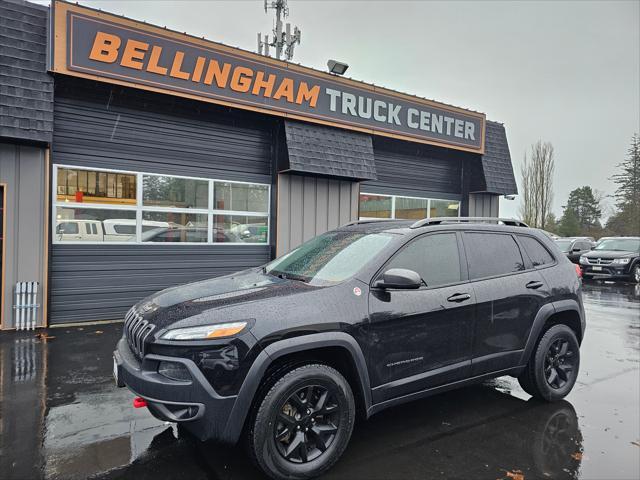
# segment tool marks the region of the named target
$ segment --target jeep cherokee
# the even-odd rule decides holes
[[[308,478],[325,472],[339,459],[350,439],[356,414],[366,418],[385,408],[494,377],[509,375],[517,377],[525,392],[547,401],[559,401],[571,391],[578,373],[585,319],[578,270],[545,234],[511,219],[440,218],[417,221],[358,221],[319,236],[265,266],[222,277],[167,289],[139,302],[126,315],[123,335],[114,354],[114,373],[118,386],[127,386],[157,419],[179,423],[196,437],[232,444],[244,437],[251,459],[272,478]]]

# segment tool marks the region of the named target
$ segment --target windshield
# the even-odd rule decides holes
[[[595,250],[608,250],[619,251],[640,252],[640,239],[628,238],[619,238],[617,239],[609,239],[601,241],[595,248]]]
[[[555,242],[558,247],[559,247],[561,251],[566,252],[568,251],[572,242],[572,240],[556,240]]]
[[[264,268],[268,274],[304,281],[315,285],[329,285],[343,281],[351,277],[380,252],[393,238],[392,234],[378,233],[372,234],[336,231],[326,233],[312,239],[291,252],[273,261]]]

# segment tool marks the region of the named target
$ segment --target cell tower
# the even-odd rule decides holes
[[[291,32],[291,27],[290,23],[286,23],[283,31],[283,18],[289,17],[289,9],[286,0],[272,0],[274,1],[265,0],[264,5],[265,13],[268,13],[268,9],[274,9],[276,13],[275,25],[273,29],[273,38],[269,42],[269,35],[265,33],[263,41],[261,32],[257,34],[258,46],[258,53],[266,56],[270,56],[270,47],[275,47],[275,58],[281,59],[283,54],[286,60],[290,61],[293,57],[295,44],[300,44],[301,36],[301,32],[298,27],[294,27],[293,35]]]

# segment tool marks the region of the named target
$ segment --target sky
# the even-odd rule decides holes
[[[524,153],[538,140],[551,142],[555,148],[554,211],[559,217],[571,189],[587,185],[611,196],[616,186],[609,179],[626,154],[633,133],[640,133],[640,1],[367,1],[290,0],[288,21],[302,29],[301,45],[297,46],[293,62],[324,70],[329,57],[350,64],[347,76],[404,92],[486,113],[488,119],[504,123],[518,183]],[[274,13],[265,14],[262,0],[209,1],[169,0],[81,0],[80,3],[255,52],[258,32],[271,34]],[[501,199],[501,216],[517,216],[520,198],[512,201]],[[604,201],[611,207],[613,200]]]

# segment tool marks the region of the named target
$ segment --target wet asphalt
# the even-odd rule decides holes
[[[618,283],[586,282],[584,296],[588,325],[582,349],[581,368],[577,384],[565,401],[553,404],[537,403],[520,389],[516,380],[508,377],[393,408],[357,425],[345,455],[325,478],[340,479],[640,479],[640,285]],[[240,448],[224,448],[214,444],[197,442],[171,425],[156,420],[144,409],[132,409],[132,394],[113,385],[111,353],[123,327],[117,324],[0,334],[0,479],[44,478],[49,479],[261,479]]]

